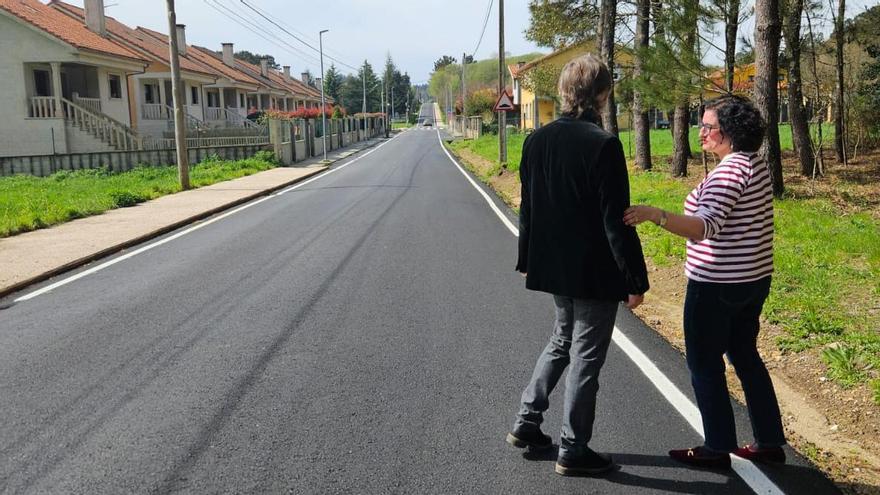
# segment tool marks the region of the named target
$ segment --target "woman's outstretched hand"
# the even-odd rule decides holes
[[[635,226],[643,222],[648,221],[658,223],[661,215],[661,210],[657,208],[645,205],[635,205],[628,208],[624,213],[624,224],[631,226]]]

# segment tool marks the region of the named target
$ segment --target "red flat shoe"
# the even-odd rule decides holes
[[[731,465],[729,454],[709,451],[703,447],[696,447],[689,449],[669,450],[669,456],[678,461],[690,465],[703,468],[720,469],[729,469]]]
[[[755,462],[779,464],[784,464],[786,458],[784,450],[780,447],[759,448],[754,444],[750,444],[736,450],[734,454],[744,459]]]

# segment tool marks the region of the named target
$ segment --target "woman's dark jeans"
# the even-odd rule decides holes
[[[726,354],[742,384],[755,441],[762,447],[782,446],[785,442],[777,400],[769,374],[757,350],[757,337],[759,330],[759,318],[763,304],[769,294],[770,276],[757,281],[741,283],[714,283],[689,280],[684,307],[684,326],[687,360],[698,405],[702,419],[706,446],[716,451],[731,452],[737,448],[735,424],[726,381],[723,355]]]

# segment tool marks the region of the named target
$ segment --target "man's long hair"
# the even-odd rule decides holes
[[[609,70],[599,58],[589,53],[572,60],[565,65],[561,72],[558,84],[558,92],[561,99],[561,110],[564,115],[578,118],[590,111],[597,111],[598,104],[597,97],[611,88],[612,80]]]

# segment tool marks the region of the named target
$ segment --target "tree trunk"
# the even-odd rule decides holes
[[[672,166],[672,175],[679,177],[687,176],[687,160],[692,157],[689,141],[690,113],[690,88],[677,101],[674,113],[673,136],[673,146],[674,150]],[[694,56],[696,46],[699,12],[699,5],[698,0],[686,0],[681,6],[683,11],[682,16],[683,21],[687,27],[687,31],[683,34],[679,55],[682,59],[686,60]]]
[[[635,89],[633,95],[633,118],[635,150],[635,165],[645,170],[651,170],[650,130],[648,116],[640,90]],[[637,17],[635,39],[634,77],[639,78],[643,73],[643,50],[648,47],[649,41],[650,0],[637,0]]]
[[[600,38],[600,52],[601,58],[613,76],[615,72],[614,61],[614,46],[615,32],[616,10],[617,0],[601,0],[599,40]],[[616,106],[614,95],[614,81],[612,80],[611,92],[607,101],[606,106],[602,110],[603,127],[608,131],[616,135],[619,133]]]
[[[801,18],[804,0],[789,0],[783,9],[784,13],[783,36],[784,36],[789,63],[788,68],[788,106],[794,147],[799,159],[802,176],[810,177],[812,173],[814,160],[809,132],[809,124],[806,111],[803,105],[803,86],[801,72]]]
[[[780,13],[778,0],[756,0],[755,9],[756,20],[755,37],[755,102],[767,125],[763,143],[759,152],[770,168],[774,195],[779,198],[784,191],[778,128],[778,59],[781,29]]]
[[[672,163],[672,175],[675,177],[685,177],[688,175],[687,162],[690,157],[690,148],[688,136],[689,130],[689,102],[686,98],[675,107],[674,115],[673,134],[673,145],[674,151]]]
[[[725,14],[725,53],[726,81],[726,88],[728,92],[733,92],[736,45],[738,27],[740,4],[740,0],[730,0],[727,4],[727,10]]]
[[[838,0],[838,11],[835,21],[836,55],[836,73],[835,112],[835,151],[837,156],[837,160],[845,165],[847,161],[846,152],[846,140],[844,120],[845,116],[844,81],[844,28],[845,0]]]

